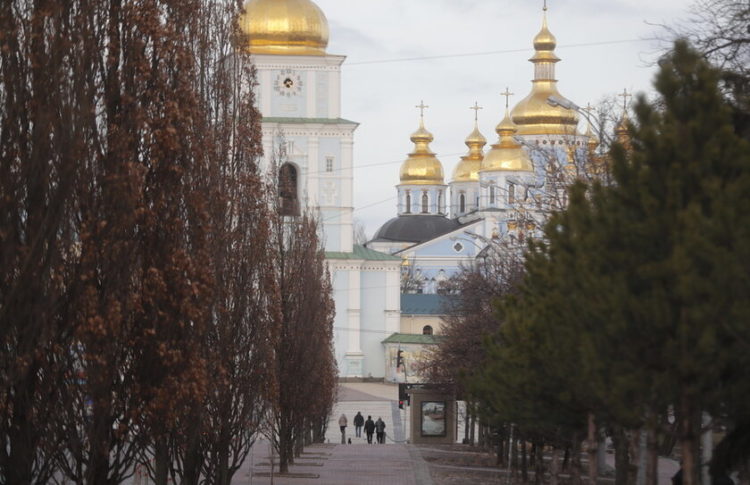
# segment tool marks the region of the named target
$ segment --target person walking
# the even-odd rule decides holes
[[[361,413],[361,412],[358,411],[354,419],[355,431],[355,435],[356,437],[361,438],[362,430],[362,428],[364,424],[364,418]]]
[[[373,434],[375,430],[375,422],[370,418],[372,417],[368,415],[368,417],[364,425],[364,429],[367,437],[367,440],[368,444],[372,444],[372,440]]]
[[[375,427],[377,439],[378,444],[384,444],[385,442],[385,430],[386,426],[384,422],[382,420],[380,416],[377,421],[375,423]]]
[[[346,415],[342,413],[342,414],[339,419],[338,423],[340,427],[341,433],[341,444],[346,444],[346,428],[348,424],[348,421]]]

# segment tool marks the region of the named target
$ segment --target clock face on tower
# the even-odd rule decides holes
[[[303,83],[300,75],[291,69],[282,69],[278,75],[274,83],[274,90],[283,96],[291,97],[300,94],[302,90]]]

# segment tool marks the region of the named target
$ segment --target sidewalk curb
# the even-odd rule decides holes
[[[417,485],[434,485],[430,475],[429,468],[422,456],[418,448],[414,445],[408,444],[406,446],[409,452],[411,460],[414,466],[414,477]]]

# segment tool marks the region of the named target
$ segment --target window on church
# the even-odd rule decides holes
[[[423,327],[423,335],[433,335],[433,330],[432,326],[428,325],[427,325]]]
[[[495,202],[495,186],[490,186],[489,191],[489,202],[490,204],[494,204]]]
[[[297,188],[298,180],[297,170],[295,166],[289,163],[285,163],[281,167],[279,171],[278,189],[280,212],[281,216],[299,216],[298,186]]]
[[[429,199],[427,193],[428,192],[423,192],[421,200],[422,209],[421,212],[424,213],[428,213],[429,211]]]
[[[508,193],[508,202],[512,205],[515,201],[515,185],[511,183],[509,184]]]
[[[333,172],[333,168],[334,158],[332,157],[326,157],[326,172]]]
[[[466,210],[466,198],[464,193],[461,193],[459,197],[459,212],[464,213]]]
[[[442,213],[442,209],[443,201],[442,203],[443,196],[443,192],[441,191],[439,191],[438,198],[438,212],[441,213]]]
[[[410,192],[407,191],[406,195],[405,206],[405,213],[410,213],[411,211],[411,197]]]

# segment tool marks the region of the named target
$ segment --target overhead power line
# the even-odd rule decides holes
[[[466,57],[483,56],[524,52],[528,52],[530,49],[526,47],[522,48],[501,50],[492,51],[474,52],[415,57],[369,60],[354,62],[350,62],[345,65],[349,66],[405,62],[433,60]],[[648,39],[625,39],[623,40],[618,40],[571,44],[558,45],[557,49],[587,47],[642,42],[648,41]]]

